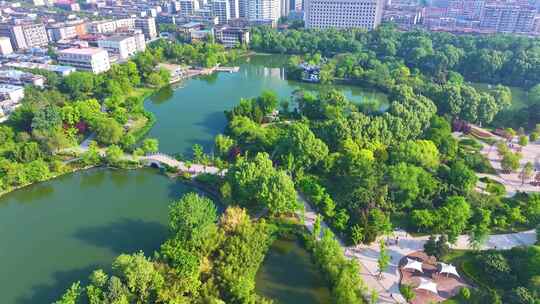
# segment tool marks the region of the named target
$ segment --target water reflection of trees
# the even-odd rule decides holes
[[[150,99],[154,104],[162,104],[171,99],[172,96],[174,92],[173,88],[171,86],[167,86],[162,88],[152,95]]]

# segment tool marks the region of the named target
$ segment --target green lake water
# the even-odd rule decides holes
[[[279,239],[273,243],[256,277],[256,289],[257,293],[274,300],[275,304],[323,304],[331,302],[331,298],[330,291],[322,276],[315,265],[311,261],[309,253],[300,245],[298,241]]]
[[[99,267],[108,269],[114,257],[125,252],[136,252],[141,250],[150,255],[167,236],[167,218],[168,204],[174,199],[191,190],[186,185],[174,181],[152,169],[132,170],[119,170],[93,169],[75,173],[19,190],[0,198],[0,239],[2,243],[0,250],[0,303],[50,303],[58,298],[71,282],[86,279],[91,271]]]
[[[100,267],[108,269],[115,256],[140,250],[150,255],[167,236],[167,207],[170,202],[193,188],[173,181],[151,169],[130,171],[118,170],[93,169],[68,175],[18,190],[0,198],[0,303],[33,304],[50,303],[58,298],[71,282],[86,279],[92,270]],[[148,136],[159,138],[160,150],[167,153],[189,153],[192,145],[196,143],[203,145],[208,153],[211,149],[213,136],[223,131],[226,122],[223,111],[235,105],[241,97],[251,97],[259,95],[265,89],[276,90],[281,98],[288,98],[293,91],[299,88],[315,90],[318,86],[293,82],[285,80],[282,66],[287,59],[282,56],[254,56],[242,62],[240,73],[220,73],[204,78],[191,79],[181,84],[175,90],[165,90],[154,96],[145,104],[156,116],[157,122]],[[264,268],[257,286],[265,295],[279,299],[281,303],[317,303],[322,286],[312,266],[306,259],[307,252],[295,246],[283,257],[272,250],[267,260],[274,265],[271,270]],[[384,108],[384,96],[355,87],[338,86],[350,98],[356,102],[379,97]],[[291,265],[295,265],[294,275],[284,275],[277,272],[288,270]],[[284,284],[297,286],[285,288]]]
[[[189,155],[194,144],[201,144],[207,151],[211,151],[215,134],[222,133],[226,122],[224,111],[230,109],[239,102],[240,98],[257,97],[263,90],[271,90],[276,92],[281,99],[289,99],[293,91],[300,89],[317,91],[322,86],[286,80],[283,66],[287,63],[287,57],[278,55],[258,55],[242,60],[239,64],[241,68],[238,73],[216,73],[208,77],[191,79],[179,84],[180,89],[172,90],[166,89],[149,99],[146,105],[147,109],[155,113],[158,120],[148,136],[158,138],[160,145],[160,151],[167,153],[181,153]],[[358,87],[342,85],[333,85],[338,89],[342,90],[349,99],[358,103],[368,100],[381,100],[380,109],[387,108],[387,101],[385,95]]]

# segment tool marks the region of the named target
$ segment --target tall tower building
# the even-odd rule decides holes
[[[281,0],[248,0],[248,6],[247,17],[248,21],[256,23],[261,23],[276,24],[281,15]]]
[[[281,10],[280,14],[282,17],[286,17],[289,15],[291,8],[291,0],[280,0],[280,6]]]
[[[231,19],[235,19],[240,18],[240,9],[239,0],[229,0],[230,16]]]
[[[218,23],[220,24],[224,24],[228,22],[231,18],[229,2],[229,0],[213,0],[211,4],[212,12],[213,16],[218,17]]]
[[[384,0],[307,0],[305,3],[305,24],[306,28],[361,28],[371,30],[375,28],[381,23]]]
[[[249,5],[249,1],[251,0],[238,0],[239,4],[239,18],[248,18]]]

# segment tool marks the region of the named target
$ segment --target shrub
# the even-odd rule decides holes
[[[470,298],[471,294],[470,290],[466,287],[464,287],[460,289],[460,295],[464,300],[468,300]]]

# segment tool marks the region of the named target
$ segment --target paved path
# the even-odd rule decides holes
[[[399,237],[398,244],[388,245],[387,250],[391,257],[391,261],[389,267],[383,274],[383,278],[379,280],[377,277],[378,271],[379,246],[377,241],[369,245],[351,246],[346,246],[342,240],[338,239],[347,257],[358,261],[361,266],[361,277],[369,289],[365,296],[369,298],[370,290],[375,290],[379,295],[379,299],[378,303],[406,303],[399,290],[399,286],[400,276],[398,267],[400,259],[416,251],[423,250],[424,243],[428,240],[428,236],[414,237],[402,230],[397,230],[393,232],[392,241],[395,237]],[[535,244],[536,238],[536,234],[534,230],[530,230],[524,232],[508,234],[490,235],[484,244],[480,249],[507,249],[518,246]],[[305,224],[309,231],[313,231],[313,227],[317,214],[306,200],[299,194],[299,200],[304,204],[305,214]],[[467,235],[461,235],[452,248],[457,249],[470,249]],[[322,228],[329,228],[325,223],[321,223]]]
[[[476,174],[480,177],[487,177],[496,181],[504,185],[506,189],[508,198],[514,195],[519,191],[522,192],[540,192],[540,187],[531,185],[529,180],[524,183],[523,182],[520,176],[520,172],[527,162],[532,163],[535,169],[532,179],[540,169],[540,141],[532,142],[526,146],[521,148],[521,153],[522,157],[520,161],[520,168],[518,172],[508,173],[504,173],[501,167],[501,161],[502,157],[498,155],[497,149],[495,145],[489,145],[483,142],[479,141],[483,146],[481,152],[489,161],[492,167],[497,171],[497,175],[489,174]],[[510,149],[515,152],[515,148],[520,147],[517,138],[512,141],[514,149]],[[494,137],[499,140],[505,141],[502,137]]]

